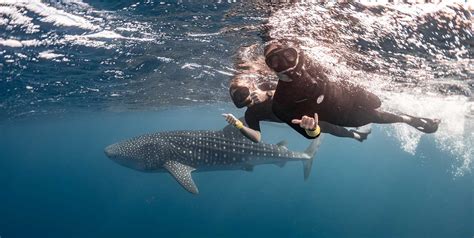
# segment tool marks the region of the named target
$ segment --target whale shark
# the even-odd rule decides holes
[[[304,152],[291,151],[286,146],[285,140],[276,144],[256,143],[243,136],[234,126],[228,126],[219,131],[203,130],[194,131],[188,130],[160,132],[142,135],[105,147],[105,155],[122,166],[144,172],[169,172],[185,190],[197,195],[199,191],[191,175],[192,171],[238,170],[253,171],[254,166],[265,164],[274,164],[282,168],[287,161],[303,161],[304,179],[308,178],[310,173],[313,159],[319,147],[321,139],[320,137],[313,140]]]

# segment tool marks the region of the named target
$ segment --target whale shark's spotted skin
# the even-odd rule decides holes
[[[193,193],[199,193],[191,177],[191,171],[238,169],[252,170],[254,165],[265,164],[282,164],[288,161],[309,161],[319,145],[319,140],[313,142],[309,152],[294,152],[287,149],[284,145],[276,144],[255,143],[243,136],[239,131],[232,127],[227,127],[220,131],[181,131],[161,132],[139,136],[120,143],[114,144],[105,149],[106,155],[123,165],[137,170],[149,172],[160,172],[165,170],[171,173],[185,189]]]
[[[302,153],[289,151],[286,147],[271,144],[255,143],[244,137],[233,133],[227,134],[211,131],[197,131],[193,132],[185,131],[178,131],[160,135],[171,143],[172,150],[177,156],[181,156],[186,163],[193,167],[201,167],[223,165],[233,165],[248,162],[254,157],[259,157],[262,161],[269,160],[274,161],[275,159],[282,158],[288,159],[295,158],[308,158]]]

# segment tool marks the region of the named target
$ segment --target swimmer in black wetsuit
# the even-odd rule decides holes
[[[311,132],[318,129],[318,115],[320,120],[339,126],[352,127],[359,127],[371,123],[406,123],[425,133],[434,133],[438,128],[439,120],[411,116],[404,114],[398,115],[380,110],[381,102],[377,96],[358,86],[353,85],[348,82],[333,82],[328,79],[323,68],[306,58],[304,54],[291,47],[286,47],[278,43],[272,43],[265,48],[266,64],[278,74],[279,80],[273,99],[272,110],[277,117],[307,138],[316,138],[318,133]]]
[[[244,135],[255,142],[259,142],[261,138],[260,129],[260,121],[267,121],[281,123],[283,122],[273,113],[272,108],[273,101],[272,98],[276,88],[276,84],[272,82],[266,82],[256,86],[253,79],[247,79],[243,80],[239,77],[235,77],[231,84],[229,92],[234,103],[238,108],[247,107],[244,119],[245,124],[231,114],[223,114],[229,124],[236,126],[241,132]],[[343,127],[333,125],[326,122],[319,122],[321,133],[328,133],[335,136],[353,138],[361,142],[366,139],[370,131],[364,132],[353,130],[349,130]],[[308,116],[306,123],[316,123],[310,121]],[[308,125],[309,128],[314,125]]]

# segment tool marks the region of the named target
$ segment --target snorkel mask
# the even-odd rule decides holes
[[[232,99],[234,103],[237,108],[242,108],[251,104],[252,102],[251,98],[250,97],[250,92],[248,88],[246,87],[236,86],[230,88],[230,94]]]
[[[283,48],[277,47],[273,49],[268,49],[269,52],[265,54],[266,58],[265,62],[268,66],[279,74],[283,74],[292,70],[296,68],[299,62],[299,56],[297,51],[293,48]]]

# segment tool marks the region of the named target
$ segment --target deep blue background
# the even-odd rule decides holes
[[[429,136],[423,136],[415,157],[400,149],[397,141],[381,131],[382,127],[375,126],[368,140],[364,143],[325,135],[315,161],[310,179],[304,183],[302,164],[290,162],[283,168],[271,165],[257,167],[254,172],[234,171],[194,173],[194,178],[200,190],[199,196],[189,194],[168,174],[141,173],[120,166],[107,158],[102,151],[105,146],[126,138],[148,132],[188,128],[193,129],[220,129],[226,124],[220,113],[231,111],[240,114],[228,105],[213,105],[192,108],[185,107],[152,112],[119,112],[78,114],[60,118],[35,118],[14,122],[3,122],[0,127],[0,234],[2,238],[23,237],[275,237],[473,237],[473,175],[469,173],[461,177],[453,177],[454,158],[438,150]],[[303,150],[309,142],[285,127],[268,125],[263,127],[265,141],[273,143],[285,138],[290,142],[289,149]]]

